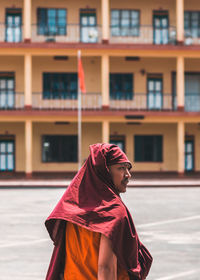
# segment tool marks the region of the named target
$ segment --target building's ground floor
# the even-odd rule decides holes
[[[198,156],[200,152],[200,127],[198,123],[187,123],[182,121],[171,123],[113,122],[103,121],[93,122],[83,122],[82,127],[82,164],[89,154],[89,145],[99,142],[108,142],[117,144],[125,151],[131,162],[133,162],[133,172],[174,172],[181,173],[189,171],[200,171],[200,159]],[[67,173],[76,172],[78,168],[78,129],[77,122],[66,121],[60,122],[37,122],[29,120],[22,122],[0,122],[0,177],[4,174],[26,174],[28,177],[35,173]]]

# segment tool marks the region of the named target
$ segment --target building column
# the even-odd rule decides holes
[[[102,55],[101,62],[101,82],[102,100],[102,108],[104,109],[108,109],[109,107],[109,56],[105,54],[106,55]]]
[[[110,22],[110,18],[109,1],[111,0],[101,0],[101,15],[102,21],[101,19],[102,23],[102,42],[104,43],[108,43],[109,41]]]
[[[185,133],[184,122],[181,121],[177,123],[177,143],[178,159],[178,163],[177,170],[180,175],[182,175],[184,173],[185,167]]]
[[[184,78],[185,80],[184,69],[184,58],[182,57],[177,57],[177,72],[176,83],[177,101],[177,107],[179,111],[184,111],[184,103],[185,87],[185,83]]]
[[[177,36],[177,42],[179,43],[183,43],[184,41],[184,0],[176,0],[176,20]]]
[[[102,143],[109,143],[110,137],[110,131],[109,122],[107,121],[103,121],[102,124]]]
[[[28,120],[26,120],[25,125],[25,169],[27,179],[32,177],[32,121]]]
[[[30,54],[26,54],[24,58],[24,94],[25,100],[24,104],[26,109],[31,109],[32,107],[32,58]]]
[[[23,18],[24,32],[24,41],[26,42],[30,42],[31,40],[31,0],[24,0]]]

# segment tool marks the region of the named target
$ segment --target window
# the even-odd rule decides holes
[[[37,13],[37,20],[38,24],[37,28],[38,32],[38,35],[44,35],[48,36],[55,35],[66,35],[66,19],[67,13],[66,9],[55,9],[49,8],[51,9],[43,8],[38,8]]]
[[[125,136],[115,135],[111,135],[110,138],[110,142],[111,144],[115,144],[115,145],[119,146],[120,149],[125,152]]]
[[[140,16],[140,12],[135,10],[111,10],[111,35],[114,36],[139,36]]]
[[[114,100],[132,100],[133,98],[133,74],[116,74],[112,73],[114,74],[110,74],[110,98]]]
[[[187,37],[191,37],[195,38],[200,37],[200,12],[192,12],[186,11],[184,14],[184,20],[185,36]]]
[[[0,73],[0,109],[9,109],[14,107],[15,105],[15,86],[14,77],[14,73],[10,72],[12,73]]]
[[[14,170],[15,162],[15,157],[14,144],[14,140],[8,140],[0,139],[0,171],[12,171]]]
[[[136,136],[135,137],[135,162],[162,162],[163,141],[163,137],[160,135],[147,136],[142,135],[138,135]]]
[[[77,99],[77,90],[78,92],[77,85],[77,73],[43,73],[43,98],[46,99]]]
[[[44,135],[42,138],[42,161],[45,162],[77,162],[77,136],[67,135]]]

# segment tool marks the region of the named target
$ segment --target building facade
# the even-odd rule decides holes
[[[34,173],[75,172],[78,167],[77,105],[77,51],[82,49],[82,61],[85,73],[86,93],[82,95],[82,162],[88,156],[90,144],[98,142],[109,142],[118,144],[127,154],[134,165],[134,172],[176,172],[180,174],[191,171],[200,171],[200,160],[198,156],[200,149],[200,11],[198,0],[151,0],[130,1],[108,0],[67,1],[37,0],[2,0],[0,4],[0,176],[23,174],[30,178]]]

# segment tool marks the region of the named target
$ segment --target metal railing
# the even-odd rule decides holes
[[[110,99],[110,108],[116,110],[154,110],[161,111],[165,110],[167,111],[171,111],[175,110],[174,102],[174,97],[170,94],[165,94],[153,95],[141,93],[134,93],[132,99],[126,98],[128,99],[118,100]]]
[[[56,97],[56,99],[50,98],[44,98],[43,93],[33,93],[32,96],[32,108],[35,109],[62,109],[60,110],[69,109],[77,109],[78,107],[78,101],[75,95],[74,98],[70,99],[66,99],[61,96],[60,97]],[[83,110],[90,109],[96,110],[101,109],[102,105],[102,98],[101,93],[85,93],[87,94],[82,94],[82,108]]]
[[[10,42],[17,43],[22,41],[23,39],[23,26],[21,25],[12,25],[10,24],[8,25],[4,23],[0,23],[0,42]]]
[[[152,26],[145,25],[141,25],[137,27],[118,27],[114,25],[110,26],[110,42],[113,43],[124,43],[145,44],[159,44],[157,45],[165,44],[163,45],[171,44],[175,44],[176,42],[176,27],[172,26],[171,26],[167,28],[161,28],[159,29]]]
[[[200,93],[185,93],[185,111],[190,112],[200,112]]]
[[[32,41],[35,42],[75,42],[92,43],[96,43],[101,42],[101,26],[81,26],[78,24],[67,24],[66,26],[58,27],[45,26],[41,26],[37,24],[33,24],[32,27]]]
[[[24,107],[24,93],[15,92],[9,91],[0,91],[0,110],[8,110],[23,109]]]

